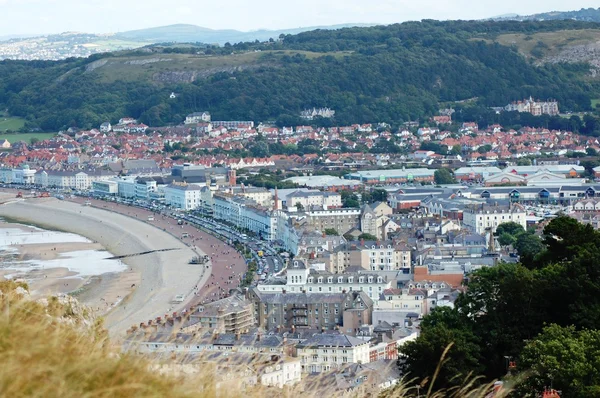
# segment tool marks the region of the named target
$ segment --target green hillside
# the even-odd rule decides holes
[[[583,62],[535,64],[521,53],[519,47],[504,39],[508,35],[550,35],[560,31],[595,38],[600,25],[574,21],[534,22],[422,21],[386,26],[332,30],[320,30],[285,36],[282,41],[258,43],[241,43],[231,46],[201,48],[197,46],[152,46],[142,49],[57,62],[0,61],[0,106],[8,109],[11,115],[27,118],[30,126],[54,131],[67,126],[90,127],[128,115],[154,126],[181,122],[187,113],[200,110],[209,110],[215,119],[276,120],[282,124],[299,123],[298,113],[305,108],[327,106],[336,110],[334,123],[343,124],[381,121],[396,124],[433,115],[441,102],[453,102],[476,97],[482,106],[500,106],[523,97],[556,98],[564,111],[591,111],[591,99],[600,97],[600,80],[591,78],[589,66]],[[178,93],[177,99],[169,99],[170,92]]]

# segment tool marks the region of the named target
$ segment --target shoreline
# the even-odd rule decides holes
[[[127,255],[153,250],[170,248],[175,250],[134,257],[127,257],[122,260],[129,267],[122,272],[89,277],[83,286],[78,287],[73,294],[85,304],[90,306],[99,313],[106,312],[99,309],[103,307],[109,311],[104,315],[106,328],[114,335],[122,335],[129,327],[163,315],[174,309],[171,300],[177,294],[189,294],[196,285],[203,285],[204,273],[199,267],[188,264],[189,259],[195,255],[194,251],[172,235],[143,221],[106,210],[82,206],[74,203],[51,199],[42,201],[12,201],[0,206],[0,216],[7,220],[45,229],[77,234],[100,244],[107,251],[115,255]]]

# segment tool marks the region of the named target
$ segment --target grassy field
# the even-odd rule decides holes
[[[4,133],[0,133],[0,139],[6,139],[12,144],[19,141],[24,141],[31,144],[31,138],[37,138],[38,140],[42,140],[50,138],[56,134],[54,133],[8,133],[10,134]]]
[[[600,103],[600,98],[596,98],[598,99],[592,99],[591,101],[591,105],[593,109],[597,109],[596,108]]]
[[[270,54],[280,57],[286,55],[302,54],[308,58],[314,58],[329,55],[339,58],[352,53],[350,52],[317,53],[306,51],[265,51],[261,52],[249,52],[237,54],[224,55],[167,54],[162,54],[143,56],[128,56],[108,58],[105,64],[95,69],[93,73],[98,74],[104,82],[113,82],[117,80],[133,81],[150,80],[155,73],[168,72],[194,72],[200,75],[204,73],[208,75],[215,73],[221,70],[227,70],[238,67],[250,67],[263,64],[269,64],[274,62],[266,56]]]
[[[587,29],[585,30],[568,30],[549,32],[536,33],[532,35],[528,34],[506,34],[500,35],[494,40],[500,44],[508,46],[516,46],[523,55],[530,57],[532,51],[540,41],[548,47],[545,52],[545,56],[557,54],[566,47],[594,43],[600,40],[600,30],[596,29]],[[484,38],[485,42],[491,42],[490,38]]]
[[[0,132],[10,130],[14,131],[18,130],[24,126],[25,122],[25,120],[21,118],[17,117],[8,117],[1,115],[0,116]]]

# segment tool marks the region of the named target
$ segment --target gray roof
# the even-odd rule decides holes
[[[296,348],[305,348],[328,347],[353,347],[368,344],[368,342],[363,340],[358,339],[354,337],[341,334],[322,334],[324,333],[314,335],[310,338],[298,344]]]
[[[200,191],[202,187],[195,185],[191,184],[181,185],[172,184],[167,187],[170,188],[175,189],[183,191]]]

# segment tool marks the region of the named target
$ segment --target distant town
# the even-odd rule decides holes
[[[180,126],[154,128],[125,116],[113,124],[107,121],[93,130],[68,129],[49,139],[27,143],[2,141],[0,181],[4,186],[63,195],[70,193],[107,201],[176,211],[181,221],[211,229],[230,243],[233,232],[249,247],[266,242],[274,252],[270,254],[254,246],[246,274],[227,294],[207,298],[190,308],[132,326],[128,332],[128,349],[148,354],[214,352],[217,359],[223,351],[240,355],[276,355],[278,361],[255,369],[262,384],[281,387],[309,380],[316,374],[345,378],[349,384],[359,374],[377,391],[396,384],[401,376],[395,364],[400,346],[418,336],[420,320],[435,308],[454,305],[468,272],[500,262],[518,262],[518,254],[495,235],[497,227],[509,222],[537,231],[560,212],[600,229],[600,166],[586,158],[600,151],[598,139],[568,132],[528,127],[512,130],[496,124],[480,130],[476,122],[462,123],[451,131],[453,110],[446,109],[423,125],[408,124],[394,131],[384,123],[319,128],[307,125],[280,128],[250,121],[215,121],[207,110],[189,114]],[[527,100],[507,105],[506,109],[537,114],[558,114],[558,103]],[[307,120],[334,115],[335,110],[311,108],[300,115]],[[269,153],[275,148],[295,148],[293,153]],[[261,156],[236,157],[235,152],[249,151]]]

